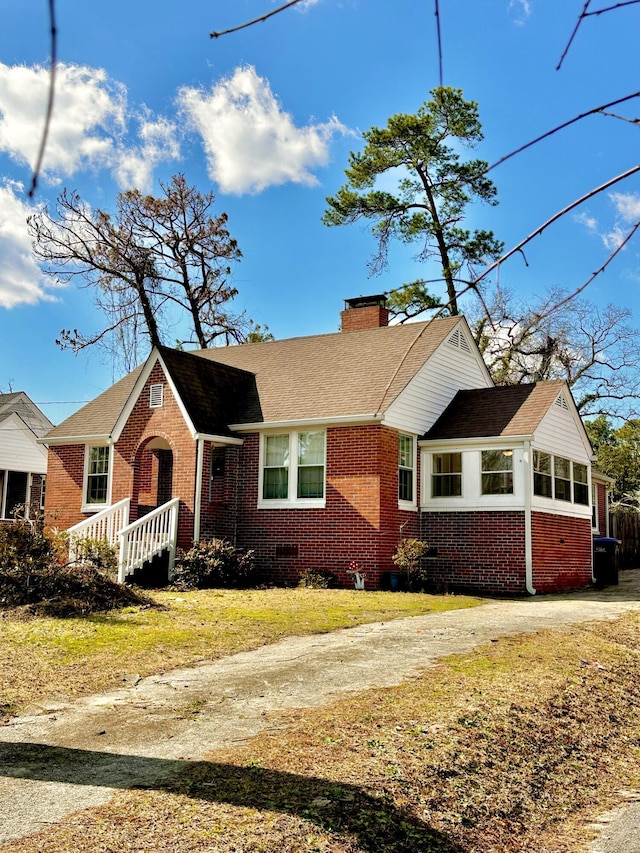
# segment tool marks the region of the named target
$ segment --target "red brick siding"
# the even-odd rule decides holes
[[[592,581],[592,535],[590,518],[575,518],[538,512],[532,512],[533,584],[537,592],[547,592],[584,587]]]
[[[377,425],[357,427],[331,428],[327,430],[326,506],[322,509],[257,509],[259,435],[248,435],[241,451],[241,474],[238,484],[238,512],[237,545],[255,549],[259,567],[265,575],[277,582],[296,583],[301,572],[307,568],[333,571],[342,585],[351,586],[353,581],[347,573],[350,561],[356,560],[367,574],[366,588],[379,587],[383,573],[393,570],[391,557],[400,535],[400,524],[407,518],[414,519],[413,527],[406,525],[405,535],[417,530],[417,514],[398,511],[398,432]],[[278,546],[293,546],[291,552],[297,556],[276,557]]]
[[[157,482],[153,482],[154,470],[149,468],[154,457],[144,448],[152,438],[161,437],[167,442],[173,454],[173,473],[172,494],[181,499],[179,513],[179,544],[184,547],[191,543],[193,536],[193,518],[195,491],[196,443],[190,434],[182,414],[160,367],[156,365],[140,395],[113,451],[112,486],[112,503],[127,497],[132,497],[131,520],[136,520],[138,504],[145,505],[145,501],[157,499]],[[46,523],[66,529],[89,515],[81,513],[85,449],[83,445],[50,447],[46,504]],[[164,382],[164,399],[162,408],[149,408],[149,385]]]
[[[598,535],[602,537],[607,536],[607,527],[606,523],[607,511],[607,501],[608,499],[606,486],[602,483],[594,483],[593,488],[597,490],[597,513]]]
[[[355,331],[383,327],[388,325],[389,314],[388,310],[382,306],[375,305],[358,308],[345,309],[341,314],[341,328],[342,332]]]
[[[50,526],[66,529],[84,518],[80,511],[82,500],[82,493],[85,449],[83,445],[66,445],[64,446],[50,446],[48,451],[47,486],[45,501],[45,521]]]
[[[489,594],[496,593],[522,594],[526,592],[525,567],[525,517],[523,511],[469,511],[465,512],[434,512],[424,513],[422,519],[422,537],[432,549],[437,549],[437,556],[427,559],[425,564],[428,577],[437,588],[480,592]]]

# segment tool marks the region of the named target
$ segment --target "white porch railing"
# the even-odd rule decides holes
[[[119,556],[118,579],[121,583],[138,568],[165,549],[169,551],[168,576],[171,580],[174,566],[177,536],[179,498],[174,499],[159,507],[119,531]]]
[[[78,523],[67,530],[69,537],[69,560],[74,561],[77,557],[75,545],[78,540],[85,539],[106,540],[110,545],[117,546],[120,530],[127,526],[129,517],[130,499],[126,498],[113,505]]]

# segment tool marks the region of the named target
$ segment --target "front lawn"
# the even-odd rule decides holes
[[[118,687],[126,678],[150,675],[272,643],[285,636],[313,634],[378,621],[479,605],[482,600],[464,596],[443,596],[347,590],[275,589],[257,590],[203,590],[188,592],[156,591],[148,595],[156,606],[129,608],[77,618],[40,617],[20,619],[21,610],[0,612],[0,649],[0,716],[34,704],[41,705]]]

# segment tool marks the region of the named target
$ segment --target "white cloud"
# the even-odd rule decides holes
[[[327,164],[329,157],[329,144],[334,133],[346,133],[347,129],[334,117],[325,123],[296,127],[290,114],[284,111],[273,93],[267,80],[259,76],[252,66],[236,69],[232,76],[221,81],[209,91],[185,87],[180,90],[177,101],[191,124],[201,135],[207,157],[209,176],[217,182],[222,191],[235,193],[260,192],[269,186],[292,182],[310,185],[319,183],[311,169]]]
[[[139,143],[131,146],[126,139],[129,120],[126,86],[110,79],[104,70],[60,63],[57,67],[54,106],[43,163],[43,175],[51,182],[89,168],[111,168],[121,188],[139,187],[146,190],[151,183],[153,169],[162,161],[175,159],[180,155],[176,126],[167,119],[146,114],[139,118]],[[34,168],[43,132],[50,78],[48,69],[40,66],[8,66],[0,63],[0,151],[6,152],[16,162]]]
[[[45,281],[32,253],[31,243],[26,224],[27,216],[35,211],[16,195],[24,190],[21,185],[9,182],[0,183],[0,256],[2,260],[0,267],[0,307],[12,308],[20,304],[31,304],[55,298],[45,289]],[[46,283],[50,288],[52,283],[49,279]]]
[[[137,188],[144,192],[150,191],[152,185],[153,171],[160,162],[179,159],[180,153],[180,147],[177,135],[177,128],[173,123],[164,118],[144,120],[141,124],[139,132],[141,143],[138,147],[122,148],[118,153],[114,167],[114,173],[119,186],[126,189]]]
[[[510,0],[508,7],[508,12],[515,24],[521,26],[525,24],[531,14],[531,6],[528,0]]]
[[[617,214],[625,223],[634,223],[640,219],[640,195],[629,193],[610,193],[609,197],[615,206]]]
[[[115,137],[122,133],[125,125],[126,95],[124,87],[109,80],[105,71],[61,63],[57,68],[54,108],[43,165],[43,172],[70,175],[80,168],[102,164],[112,156]],[[49,71],[41,66],[6,66],[0,62],[0,150],[7,152],[16,161],[34,167],[43,130],[49,87]]]
[[[588,230],[597,235],[608,250],[613,251],[621,246],[630,232],[630,226],[640,220],[640,195],[631,193],[610,193],[609,198],[615,207],[615,220],[612,226],[606,230],[602,230],[597,220],[593,217],[585,213],[577,214],[574,219],[586,226]]]

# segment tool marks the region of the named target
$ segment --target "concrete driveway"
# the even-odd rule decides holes
[[[353,691],[396,685],[420,673],[446,655],[467,652],[498,637],[541,629],[556,629],[586,621],[614,618],[631,609],[640,609],[640,571],[625,571],[618,587],[515,601],[493,601],[481,607],[373,624],[324,635],[286,639],[250,652],[140,680],[133,678],[122,688],[109,694],[87,697],[62,706],[44,706],[35,714],[10,719],[0,730],[0,844],[26,836],[79,810],[107,802],[116,789],[162,785],[185,768],[185,762],[202,760],[212,750],[230,747],[274,725],[273,714],[287,709],[322,705]],[[638,820],[633,807],[608,822],[593,853],[640,853],[640,832],[630,841],[628,824],[623,847],[607,846],[624,820]],[[200,710],[196,718],[185,711],[196,704]]]

